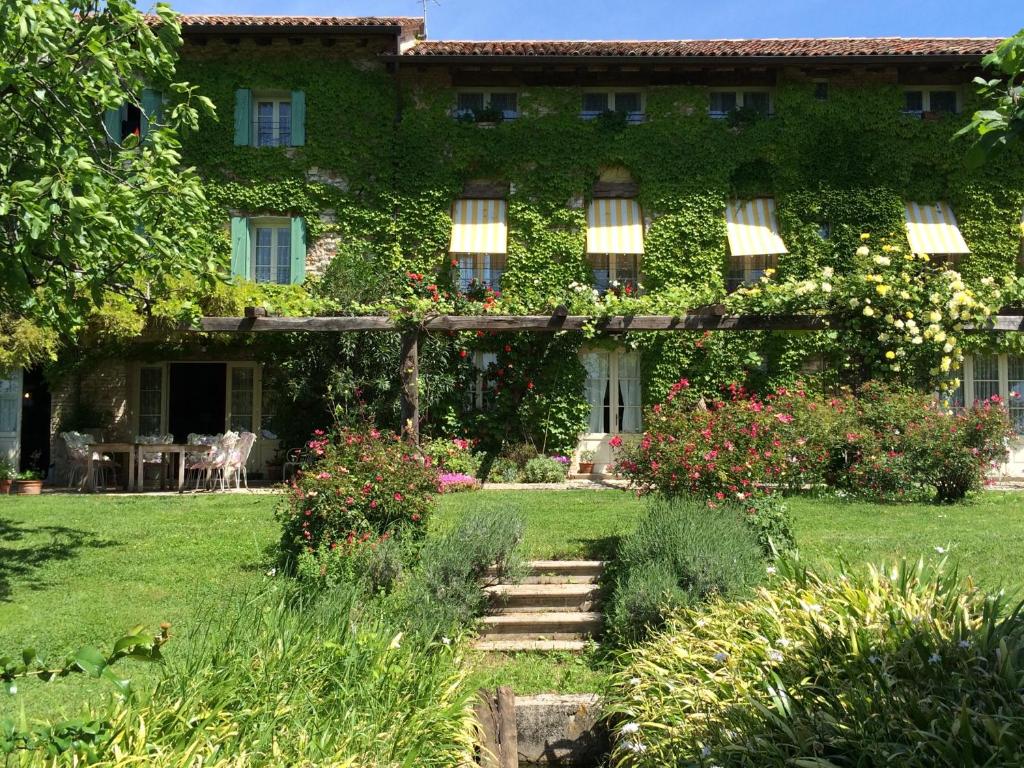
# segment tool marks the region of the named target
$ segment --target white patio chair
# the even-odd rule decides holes
[[[93,435],[74,431],[69,431],[60,434],[65,443],[69,460],[68,477],[68,489],[72,488],[77,483],[80,490],[88,485],[94,488],[106,488],[105,476],[108,471],[113,475],[113,484],[117,485],[117,466],[111,457],[92,451],[89,444],[96,442]],[[93,474],[90,478],[90,464]]]
[[[200,463],[206,461],[209,457],[209,452],[203,451],[193,451],[185,453],[186,473],[186,485],[192,473],[196,475],[195,486],[198,490],[200,478],[204,471],[204,468],[199,466]],[[187,443],[190,445],[199,445],[214,446],[221,435],[206,435],[195,433],[189,433],[187,437]]]
[[[236,489],[241,488],[240,481],[244,482],[245,487],[248,491],[246,466],[250,454],[256,440],[256,435],[251,432],[242,432],[236,445],[230,452],[227,462],[223,470],[229,488],[233,477]]]
[[[222,491],[226,488],[225,469],[231,456],[232,451],[239,441],[239,434],[231,431],[217,437],[209,453],[192,466],[200,472],[205,474],[205,485],[212,491],[215,482],[219,480]],[[197,476],[196,488],[198,488],[199,478]]]

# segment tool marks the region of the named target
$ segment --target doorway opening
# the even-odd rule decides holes
[[[227,365],[223,363],[170,363],[168,367],[168,427],[176,443],[184,443],[190,433],[209,435],[224,432],[226,417],[226,383]]]
[[[24,370],[23,377],[21,411],[20,468],[24,471],[38,471],[46,474],[50,465],[51,395],[50,390],[40,367]]]

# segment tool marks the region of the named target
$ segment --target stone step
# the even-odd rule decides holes
[[[602,625],[602,614],[598,612],[571,612],[552,611],[548,612],[523,612],[486,616],[482,618],[481,636],[486,639],[495,639],[499,636],[514,635],[526,635],[533,636],[537,639],[580,639],[600,633]]]
[[[565,611],[592,611],[598,601],[600,589],[595,583],[563,583],[559,584],[529,584],[509,585],[501,584],[484,588],[494,609],[499,613]]]
[[[537,639],[533,636],[503,636],[502,639],[478,639],[470,646],[474,650],[485,652],[504,652],[508,653],[521,652],[555,652],[559,651],[568,652],[580,652],[587,647],[588,641],[584,639],[564,639],[560,640],[546,639]]]
[[[529,562],[527,574],[523,580],[525,584],[597,583],[604,570],[605,561],[585,560],[538,560]],[[487,575],[492,578],[499,577],[496,568],[492,566],[487,570]]]

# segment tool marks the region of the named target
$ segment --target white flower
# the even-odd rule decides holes
[[[874,315],[874,310],[869,306],[865,306],[863,309],[863,313],[864,315],[869,317]]]
[[[451,644],[451,640],[449,637],[443,636],[441,639],[443,645],[447,646]]]
[[[729,654],[723,652],[715,653],[713,657],[716,662],[722,663],[726,662],[729,658]]]
[[[874,262],[878,265],[883,266],[891,266],[891,260],[889,257],[876,255],[874,258]]]
[[[635,686],[640,684],[642,680],[638,677],[632,677],[629,681],[631,685]]]
[[[641,753],[647,750],[647,746],[640,742],[635,742],[628,740],[622,741],[622,744],[624,749],[637,753]]]
[[[867,658],[870,664],[877,664],[882,660],[877,654],[873,654]]]
[[[966,649],[970,648],[972,644],[970,640],[962,639],[958,643],[958,647],[962,649]]]
[[[929,663],[936,664],[941,663],[942,659],[941,655],[937,653],[933,653],[929,658]]]
[[[818,604],[808,603],[804,603],[805,610],[811,613],[822,613],[822,607]]]
[[[774,566],[770,565],[766,567],[766,571],[768,575],[775,575],[777,572],[777,568]]]
[[[704,745],[701,750],[702,757],[706,758],[710,756],[711,752],[711,747]]]
[[[628,722],[622,726],[621,731],[622,734],[632,734],[638,732],[640,727],[638,723],[634,722]]]
[[[946,553],[947,552],[946,548],[945,548],[941,546],[935,546],[934,548],[935,552],[941,555]]]
[[[767,655],[770,662],[781,663],[784,659],[784,655],[779,651],[775,649],[770,649]]]
[[[782,637],[776,640],[776,644],[781,647],[786,648],[791,645],[791,641],[788,638]]]
[[[833,277],[834,273],[834,269],[831,267],[825,267],[822,271],[822,275],[825,279],[829,279]]]
[[[867,246],[860,246],[856,251],[856,255],[860,257],[865,257],[869,255],[870,251]]]
[[[832,292],[832,287],[831,283],[827,282],[822,282],[821,287],[822,291],[828,293]]]
[[[271,567],[266,573],[267,577],[272,577],[276,576],[277,571],[275,567]]]

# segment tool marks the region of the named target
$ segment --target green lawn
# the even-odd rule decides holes
[[[58,658],[86,643],[108,643],[138,623],[153,628],[161,621],[171,621],[176,635],[166,652],[185,653],[188,633],[202,628],[205,618],[263,579],[278,532],[272,517],[272,495],[104,497],[52,495],[40,497],[0,497],[0,654],[17,652],[26,645]],[[942,546],[986,587],[1024,585],[1018,564],[1024,541],[1024,494],[989,493],[961,506],[880,505],[805,498],[790,500],[799,544],[806,559],[819,562],[883,560],[899,557],[937,556],[933,548]],[[608,557],[618,536],[629,529],[643,504],[630,494],[611,491],[470,492],[444,497],[430,531],[442,530],[468,511],[482,509],[497,514],[520,514],[526,522],[526,546],[529,557]],[[553,686],[580,691],[600,682],[591,662],[525,655],[514,658],[488,657],[474,661],[473,683],[492,684],[508,675],[524,692]],[[22,685],[28,715],[58,712],[69,714],[91,687],[76,679],[47,686]],[[0,717],[19,713],[10,699],[0,698]]]

